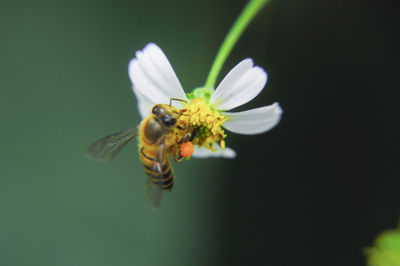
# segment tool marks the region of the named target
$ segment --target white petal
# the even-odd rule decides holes
[[[221,82],[213,94],[210,99],[210,103],[213,104],[217,101],[216,100],[221,98],[221,96],[227,89],[232,87],[237,81],[240,77],[244,75],[247,71],[253,67],[253,63],[252,59],[248,58],[243,60],[234,67],[225,77]]]
[[[229,110],[244,104],[248,102],[258,95],[264,87],[267,81],[267,73],[261,68],[257,66],[253,66],[253,63],[251,59],[245,59],[233,68],[222,81],[210,99],[210,103],[216,105],[217,110]]]
[[[149,43],[143,50],[136,53],[136,57],[130,61],[128,69],[130,78],[133,84],[134,89],[136,96],[138,91],[147,99],[154,103],[162,103],[166,104],[169,103],[170,98],[174,98],[187,99],[183,89],[171,65],[165,55],[159,47],[153,43]]]
[[[146,97],[139,91],[134,87],[133,86],[133,90],[137,99],[137,103],[139,111],[140,114],[142,118],[144,118],[149,115],[150,115],[152,107],[156,104],[156,103]]]
[[[253,134],[258,134],[263,133],[273,128],[279,121],[283,112],[278,102],[271,105],[245,111],[233,113],[223,112],[223,114],[229,118],[224,124],[223,126],[228,130],[235,133],[252,135]]]
[[[214,152],[208,149],[203,147],[199,148],[200,147],[195,146],[194,152],[192,156],[195,158],[201,158],[199,159],[214,157],[214,158],[218,157],[227,158],[231,159],[236,157],[236,152],[232,149],[228,147],[225,147],[225,150],[223,150],[217,145],[213,145],[213,148],[217,150],[217,151]]]

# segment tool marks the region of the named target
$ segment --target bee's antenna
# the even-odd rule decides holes
[[[171,107],[172,105],[172,101],[178,101],[188,103],[186,100],[177,98],[170,98],[170,102],[169,106]]]

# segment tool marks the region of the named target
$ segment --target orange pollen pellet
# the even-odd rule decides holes
[[[188,157],[192,155],[194,151],[194,147],[192,143],[193,142],[188,141],[188,142],[183,143],[180,148],[180,154],[184,157]]]

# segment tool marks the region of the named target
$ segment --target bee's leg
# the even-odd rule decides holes
[[[193,128],[190,124],[189,127],[189,129],[187,133],[179,140],[177,142],[177,149],[174,150],[174,159],[175,161],[179,161],[184,157],[180,154],[180,150],[181,144],[193,140],[199,128],[200,127],[198,127],[194,129]]]
[[[200,128],[201,127],[196,127],[192,132],[191,136],[189,140],[190,141],[192,141],[196,135]]]
[[[177,148],[176,147],[173,151],[173,157],[174,161],[179,161],[183,159],[183,156],[182,156]]]
[[[199,127],[196,128],[190,132],[188,132],[178,141],[178,145],[179,145],[185,142],[192,141],[196,135],[199,129]]]
[[[187,133],[178,141],[178,145],[179,145],[185,142],[190,141],[191,137],[191,135],[189,132]]]
[[[178,125],[176,126],[179,130],[183,130],[182,131],[186,129],[186,127],[184,126]]]
[[[183,131],[187,129],[187,133],[179,140],[177,140],[177,144],[179,145],[190,140],[191,137],[191,133],[189,132],[193,132],[192,127],[189,123],[189,125],[184,124],[182,125],[178,125],[175,127],[179,130]]]
[[[183,157],[180,153],[176,153],[178,154],[174,157],[174,161],[178,161],[177,162],[182,160],[183,158]]]

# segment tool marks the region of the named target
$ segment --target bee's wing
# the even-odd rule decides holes
[[[88,152],[89,157],[95,160],[103,161],[112,160],[131,139],[136,136],[137,132],[137,127],[133,127],[105,137],[95,142],[89,147]]]
[[[161,203],[162,195],[163,190],[155,184],[150,176],[147,176],[146,184],[146,188],[145,188],[147,199],[149,200],[151,207],[155,210],[159,208]],[[163,169],[162,171],[165,152],[165,147],[164,140],[159,146],[156,155],[155,155],[153,163],[151,172],[153,173],[157,173],[157,175],[158,183],[161,184],[163,176]]]

